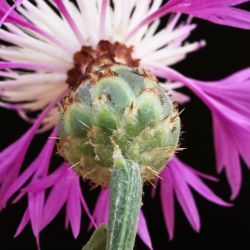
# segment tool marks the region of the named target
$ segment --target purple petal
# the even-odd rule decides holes
[[[0,154],[0,185],[1,183],[0,190],[0,206],[4,206],[7,201],[10,197],[16,190],[16,188],[24,183],[31,175],[34,170],[33,167],[26,171],[24,177],[19,179],[18,180],[18,176],[26,154],[32,140],[36,132],[39,128],[42,122],[46,116],[57,103],[65,93],[64,93],[54,100],[45,108],[31,128],[16,142],[11,145],[4,150]],[[17,180],[16,186],[14,184]]]
[[[28,195],[28,207],[30,215],[32,230],[36,238],[38,246],[39,246],[39,236],[42,226],[43,213],[45,198],[45,193],[43,190],[42,192],[36,193],[31,193],[31,191]],[[32,164],[36,165],[37,166],[37,170],[34,176],[33,177],[32,182],[36,182],[40,180],[41,177],[45,177],[47,175],[55,143],[55,140],[48,139],[47,143],[46,144],[37,158]],[[55,128],[52,132],[50,136],[54,138],[57,134],[57,129]]]
[[[37,165],[33,165],[25,170],[16,180],[9,188],[8,190],[1,199],[0,202],[0,206],[4,206],[2,205],[6,204],[10,197],[22,187],[34,173],[36,170]]]
[[[85,42],[75,22],[70,14],[67,9],[62,0],[54,0],[54,1],[56,4],[60,12],[62,13],[69,24],[80,44],[84,44]]]
[[[29,214],[31,221],[32,229],[39,245],[39,235],[42,229],[46,227],[56,216],[64,205],[66,204],[66,227],[70,223],[75,238],[79,235],[81,223],[81,205],[83,205],[84,209],[95,227],[95,223],[90,213],[81,191],[80,183],[80,179],[73,170],[69,168],[68,164],[64,163],[55,171],[51,174],[47,176],[49,161],[53,148],[54,143],[51,139],[47,141],[47,146],[43,150],[45,155],[41,153],[41,156],[44,155],[43,160],[44,160],[43,164],[35,174],[31,183],[21,192],[21,196],[28,192],[28,198]],[[45,190],[50,187],[52,188],[46,201],[45,200]],[[54,131],[51,135],[55,135]]]
[[[68,230],[69,226],[69,220],[67,212],[65,215],[65,229]]]
[[[243,1],[223,1],[211,0],[213,1],[208,0],[202,1],[198,0],[186,1],[186,4],[179,4],[184,1],[178,1],[174,0],[169,2],[170,5],[172,1],[172,11],[179,12],[194,16],[218,24],[230,26],[238,28],[246,29],[250,29],[250,20],[249,22],[250,13],[246,11],[232,7],[240,3],[247,2],[247,0]]]
[[[20,62],[5,62],[1,61],[0,64],[0,69],[18,69],[20,68],[25,69],[42,70],[56,70],[61,71],[65,70],[64,67],[61,67],[57,65],[41,64],[36,63]]]
[[[28,207],[30,218],[31,222],[32,230],[35,236],[38,248],[40,248],[40,241],[39,237],[42,225],[42,219],[45,196],[45,194],[43,191],[42,193],[34,194],[29,194],[28,197],[29,202]]]
[[[69,196],[67,202],[67,215],[69,219],[74,237],[77,238],[79,234],[80,230],[81,220],[81,193],[79,193],[79,185],[80,185],[78,176],[74,176],[71,181],[71,184],[69,192]]]
[[[1,0],[0,3],[0,25],[4,22],[9,22],[14,24],[19,25],[32,31],[48,39],[62,48],[68,51],[70,51],[69,47],[62,41],[56,38],[58,37],[51,35],[45,31],[41,29],[29,22],[15,11],[16,6],[15,5],[19,6],[20,5],[22,1],[18,0],[11,8],[6,1],[7,0]]]
[[[178,170],[180,175],[182,175],[182,176],[191,187],[202,196],[208,200],[216,204],[223,206],[229,206],[231,205],[225,202],[211,191],[201,180],[200,178],[196,176],[196,172],[194,171],[188,166],[181,162],[178,158],[174,157],[171,162],[171,164],[173,164],[176,170]]]
[[[93,217],[95,220],[98,227],[101,224],[108,224],[109,208],[109,189],[105,189],[101,191],[97,200],[93,214]]]
[[[19,6],[20,6],[23,1],[24,0],[16,0],[15,3],[10,7],[12,8],[9,8],[3,16],[2,18],[1,16],[0,24],[0,28],[4,22],[8,17],[9,16],[10,16],[15,9]]]
[[[82,206],[90,221],[91,225],[93,225],[96,229],[97,227],[97,226],[94,219],[91,214],[88,207],[86,202],[84,198],[81,190],[80,184],[80,182],[78,186],[79,192],[81,194],[80,197]]]
[[[30,144],[35,134],[37,127],[35,123],[33,127],[29,130],[17,141],[8,147],[3,151],[0,154],[0,180],[5,176],[8,170],[9,172],[11,165],[13,170],[15,168],[20,168],[23,162],[25,155]],[[42,121],[38,121],[39,125],[40,125]]]
[[[70,182],[68,174],[68,172],[66,172],[58,181],[53,187],[48,197],[44,207],[44,213],[43,224],[42,228],[46,227],[56,216],[66,202],[69,193],[70,187]]]
[[[220,123],[217,121],[216,117],[213,117],[213,123],[214,137],[213,135],[215,148],[216,156],[216,164],[217,172],[220,173],[221,173],[224,168],[224,148],[223,150],[224,144],[223,137],[217,135],[217,131],[222,131],[223,134],[223,128],[222,128]]]
[[[172,12],[177,13],[182,13],[197,17],[218,24],[230,26],[243,29],[250,29],[250,12],[235,8],[234,6],[240,3],[248,2],[248,0],[229,1],[207,0],[202,1],[200,0],[171,0],[166,3],[160,8],[145,18],[130,31],[126,38],[126,40],[130,39],[133,35],[137,33],[143,26],[148,25],[152,22],[162,17],[167,14]]]
[[[137,232],[140,237],[146,246],[151,250],[153,250],[153,249],[150,236],[149,233],[147,225],[143,212],[140,209],[139,218],[138,227]]]
[[[191,225],[195,231],[199,232],[200,228],[200,219],[198,211],[192,194],[189,187],[188,186],[185,179],[180,175],[178,171],[176,171],[175,166],[171,164],[171,161],[168,167],[172,170],[171,171],[174,185],[174,189],[177,199],[185,214]]]
[[[2,198],[3,199],[6,200],[5,196],[9,191],[9,189],[13,187],[13,184],[16,180],[20,171],[20,169],[22,165],[26,154],[30,144],[32,140],[44,117],[48,112],[47,108],[45,113],[45,111],[44,111],[37,120],[28,132],[19,139],[18,141],[11,145],[2,152],[1,151],[0,158],[0,180],[1,184],[0,193],[1,200],[0,201],[1,207],[3,202]]]
[[[106,32],[105,27],[106,29],[106,21],[107,9],[109,1],[110,0],[102,0],[101,10],[100,23],[100,33],[99,31],[100,35],[100,40],[105,38]]]
[[[206,174],[203,173],[194,169],[193,169],[190,167],[186,165],[185,164],[186,168],[188,168],[196,175],[205,179],[209,180],[213,182],[218,182],[219,180],[219,179],[213,176]]]
[[[235,199],[238,196],[240,189],[242,181],[242,177],[240,160],[240,156],[235,145],[235,144],[227,130],[224,126],[222,126],[223,121],[222,123],[218,118],[218,117],[214,116],[213,119],[215,126],[217,123],[217,127],[214,128],[214,137],[216,138],[220,138],[222,144],[218,144],[218,139],[216,142],[217,157],[220,161],[220,165],[217,167],[223,166],[226,172],[227,177],[232,191],[231,195],[231,199]]]
[[[1,25],[5,20],[10,21],[17,20],[25,22],[26,20],[22,17],[15,11],[16,7],[18,7],[21,3],[23,0],[19,1],[21,0],[16,1],[16,2],[11,8],[9,5],[6,0],[1,0],[0,5],[0,21]]]
[[[231,198],[234,199],[238,195],[241,185],[242,180],[240,164],[240,156],[244,159],[250,169],[250,117],[250,68],[240,71],[225,79],[214,82],[204,82],[191,79],[184,76],[174,70],[157,64],[152,64],[153,71],[159,76],[178,81],[182,83],[191,90],[208,106],[212,113],[217,166],[218,171],[221,172],[224,168],[232,191]]]
[[[214,6],[216,7],[212,7],[201,10],[198,9],[189,11],[191,15],[217,24],[229,26],[237,28],[246,29],[250,29],[250,13],[247,11],[225,6]]]
[[[42,150],[39,155],[23,173],[11,186],[5,196],[3,196],[2,203],[6,202],[9,197],[14,193],[33,175],[31,183],[36,183],[41,177],[45,177],[47,175],[50,162],[55,143],[55,140],[48,139],[47,143]],[[30,219],[31,221],[32,230],[35,236],[38,247],[40,250],[40,243],[39,236],[42,226],[43,213],[45,197],[45,193],[43,189],[40,193],[28,192],[28,208],[25,213],[22,221],[18,229],[17,234],[21,232],[27,224]],[[56,128],[51,132],[51,137],[57,136],[57,130]],[[17,201],[26,194],[22,191],[16,199]],[[28,215],[26,214],[28,210]]]
[[[160,182],[161,186],[160,194],[161,196],[161,201],[163,212],[164,217],[167,228],[169,235],[170,240],[172,240],[174,236],[175,217],[174,202],[174,187],[173,178],[171,172],[168,167],[166,167],[161,174],[162,178],[162,181]]]
[[[22,219],[18,227],[14,237],[17,237],[24,229],[27,225],[30,219],[29,214],[29,213],[28,209],[27,209],[24,214]]]
[[[164,217],[169,234],[171,240],[173,239],[174,231],[174,221],[175,217],[174,204],[174,193],[177,199],[183,210],[187,218],[195,231],[199,231],[200,227],[200,221],[199,214],[197,210],[193,196],[191,192],[192,187],[195,191],[208,200],[216,204],[223,206],[229,206],[231,205],[225,202],[211,191],[199,177],[203,177],[207,179],[215,180],[209,176],[202,174],[183,163],[174,156],[167,167],[162,171],[161,175],[162,179],[160,183],[161,187],[160,191]]]
[[[53,186],[64,174],[67,170],[68,169],[68,165],[66,164],[62,164],[60,167],[51,174],[48,176],[43,178],[36,182],[30,184],[21,191],[23,192],[40,192],[48,188]]]

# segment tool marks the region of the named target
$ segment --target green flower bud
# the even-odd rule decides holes
[[[138,164],[143,181],[150,181],[157,175],[173,155],[178,144],[180,129],[180,123],[178,114],[168,96],[161,88],[158,84],[156,79],[147,71],[136,68],[131,68],[121,65],[115,64],[113,65],[100,67],[91,73],[88,78],[81,83],[75,91],[71,91],[69,95],[65,98],[60,109],[60,115],[59,130],[60,140],[58,144],[59,151],[65,159],[74,169],[78,174],[90,180],[97,185],[109,186],[110,178],[113,167],[113,155],[117,145],[126,161],[132,161]]]

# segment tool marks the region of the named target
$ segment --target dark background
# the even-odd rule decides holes
[[[154,247],[156,250],[197,249],[215,249],[240,250],[249,249],[250,225],[250,174],[245,165],[241,164],[244,178],[241,192],[233,207],[229,208],[220,207],[209,202],[194,193],[201,217],[202,227],[200,234],[196,234],[191,228],[178,205],[176,207],[176,224],[175,237],[173,241],[169,241],[165,227],[158,195],[154,200],[149,196],[150,186],[145,187],[144,205],[143,209],[146,216]],[[207,40],[207,46],[203,49],[188,56],[186,60],[175,66],[179,71],[191,77],[203,80],[217,80],[245,67],[250,66],[250,32],[212,24],[205,21],[195,20],[199,28],[193,32],[190,41],[203,39]],[[183,126],[182,146],[188,148],[178,156],[187,163],[204,172],[215,175],[215,164],[210,113],[206,107],[194,96],[189,91],[183,90],[192,96],[192,102],[186,105],[184,113],[181,115]],[[13,236],[26,207],[26,200],[24,199],[19,203],[13,206],[9,206],[0,213],[0,250],[6,250],[37,249],[30,226],[15,240]],[[88,218],[83,214],[81,232],[78,239],[74,240],[71,231],[64,231],[64,210],[56,218],[41,234],[41,246],[43,250],[80,250],[92,234],[87,231]],[[0,109],[0,151],[12,142],[28,129],[27,124],[18,117],[15,112]],[[208,183],[211,188],[225,200],[229,200],[230,191],[223,173],[220,177],[220,183]],[[83,191],[92,212],[99,189],[90,191],[88,184],[83,184]],[[27,165],[38,151],[46,138],[47,134],[38,136],[31,147],[31,151],[26,161]],[[135,249],[142,250],[147,249],[138,237]]]

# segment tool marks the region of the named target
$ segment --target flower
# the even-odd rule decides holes
[[[201,98],[210,108],[213,118],[215,145],[218,171],[225,169],[232,191],[232,199],[238,195],[241,183],[240,156],[250,165],[249,153],[250,147],[250,126],[249,122],[250,90],[249,86],[250,69],[243,70],[223,80],[211,83],[194,80],[184,76],[169,67],[184,59],[188,53],[193,52],[205,46],[204,40],[187,44],[186,40],[196,27],[192,20],[192,16],[210,21],[214,23],[244,29],[250,29],[250,13],[237,6],[249,0],[168,0],[140,1],[132,0],[128,2],[120,0],[113,1],[113,5],[107,0],[95,0],[91,1],[77,0],[75,4],[68,0],[56,0],[52,1],[40,0],[18,0],[10,7],[6,0],[0,0],[0,23],[3,27],[0,31],[0,39],[4,42],[0,49],[0,89],[1,107],[16,110],[21,117],[31,124],[31,128],[19,139],[0,153],[0,208],[5,207],[14,194],[19,193],[15,201],[28,195],[28,206],[15,235],[20,233],[30,221],[39,247],[39,233],[55,218],[62,207],[66,205],[66,225],[71,225],[74,237],[79,235],[82,207],[93,225],[107,221],[108,190],[102,190],[92,218],[81,191],[80,179],[66,163],[61,164],[53,172],[49,171],[51,158],[57,133],[58,112],[56,106],[69,87],[84,75],[88,60],[93,60],[97,53],[112,52],[119,60],[137,64],[154,72],[157,76],[167,80],[160,85],[170,90],[173,100],[179,103],[184,103],[190,100],[188,96],[178,92],[177,88],[186,86]],[[211,178],[192,169],[174,157],[161,174],[160,188],[163,211],[170,237],[173,238],[174,224],[174,193],[193,229],[198,231],[200,227],[199,215],[189,187],[191,187],[205,198],[224,207],[228,205],[213,193],[202,181],[200,177]],[[32,140],[38,132],[52,130],[51,136],[38,156],[25,170],[21,169]],[[147,246],[152,250],[152,245],[144,216],[141,211],[138,233]],[[166,27],[160,28],[160,18],[167,14],[169,18]],[[46,189],[50,190],[49,196],[45,197]],[[105,206],[102,211],[99,206]]]
[[[156,75],[181,82],[190,89],[208,106],[212,113],[214,133],[215,152],[217,159],[217,169],[219,173],[224,169],[226,173],[232,192],[231,199],[235,199],[239,193],[242,181],[240,161],[240,157],[242,157],[249,168],[250,166],[250,160],[249,156],[250,146],[250,122],[249,117],[250,113],[248,108],[250,104],[250,68],[245,69],[236,73],[221,81],[209,82],[204,82],[190,79],[171,69],[155,64],[151,66]]]
[[[161,174],[162,180],[160,183],[160,187],[161,199],[164,216],[169,234],[171,240],[174,234],[174,194],[176,195],[177,199],[181,206],[190,224],[195,231],[200,231],[200,220],[196,205],[194,199],[190,190],[189,186],[191,187],[202,196],[208,200],[219,205],[228,206],[228,204],[223,201],[212,192],[204,183],[200,178],[201,177],[209,180],[216,181],[216,179],[210,176],[206,175],[194,170],[185,164],[181,162],[177,157],[173,157],[167,168],[164,169]]]

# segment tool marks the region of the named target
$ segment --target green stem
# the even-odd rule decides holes
[[[111,196],[110,199],[110,204],[109,219],[108,232],[107,245],[106,250],[133,250],[136,235],[140,208],[142,201],[142,182],[141,178],[138,164],[124,159],[119,149],[116,148],[116,150],[113,155],[114,164],[110,187]]]

